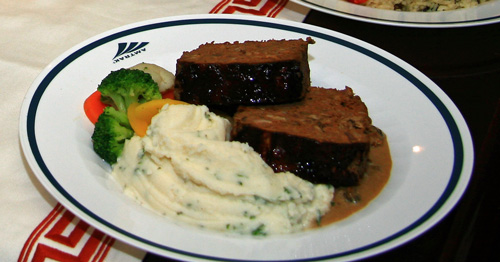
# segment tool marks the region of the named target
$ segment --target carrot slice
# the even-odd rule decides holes
[[[85,100],[84,105],[84,111],[88,119],[94,124],[96,123],[99,117],[103,112],[105,107],[109,106],[101,102],[101,93],[98,91],[96,91],[93,93]]]
[[[143,137],[146,133],[148,127],[151,123],[152,118],[158,113],[165,104],[188,104],[182,101],[167,98],[165,99],[157,100],[153,100],[142,104],[134,103],[130,105],[127,111],[127,115],[131,126],[135,133],[139,136]]]
[[[169,89],[162,93],[162,98],[165,99],[174,99],[174,88],[170,88],[172,89]]]

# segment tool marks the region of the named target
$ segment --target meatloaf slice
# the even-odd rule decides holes
[[[203,104],[209,106],[225,106],[286,103],[301,100],[310,84],[310,71],[308,61],[308,44],[315,42],[310,38],[306,40],[279,40],[214,43],[203,44],[196,49],[185,53],[177,60],[176,69],[175,92],[176,99],[195,104]]]
[[[334,186],[350,186],[357,185],[365,172],[368,164],[368,155],[371,143],[381,143],[381,132],[373,126],[366,107],[359,96],[354,95],[352,89],[339,90],[311,87],[302,101],[289,104],[266,106],[240,106],[234,116],[234,125],[231,136],[233,140],[247,143],[260,153],[262,157],[276,172],[289,171],[310,182],[330,184]]]

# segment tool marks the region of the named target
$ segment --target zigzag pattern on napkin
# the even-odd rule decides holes
[[[37,262],[42,262],[46,259],[52,259],[56,261],[66,261],[70,262],[89,261],[104,261],[109,251],[115,240],[90,226],[65,209],[62,205],[57,204],[54,208],[48,215],[37,227],[26,241],[17,262],[24,262],[28,261]]]
[[[278,15],[288,2],[288,0],[223,0],[213,8],[210,12],[211,14],[220,13],[229,14],[236,13],[240,13],[271,17],[275,17]]]

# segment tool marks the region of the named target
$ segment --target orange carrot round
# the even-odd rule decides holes
[[[109,106],[101,102],[101,93],[98,91],[96,91],[93,93],[85,100],[84,105],[84,111],[88,119],[94,124],[96,123],[99,117],[103,112],[104,108]]]

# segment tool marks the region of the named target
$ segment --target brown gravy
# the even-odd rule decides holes
[[[381,145],[371,147],[369,155],[370,163],[367,172],[358,186],[341,188],[335,188],[334,199],[330,211],[322,217],[321,222],[319,226],[327,225],[346,218],[368,205],[382,190],[389,179],[392,166],[392,162],[389,147],[386,138]]]

